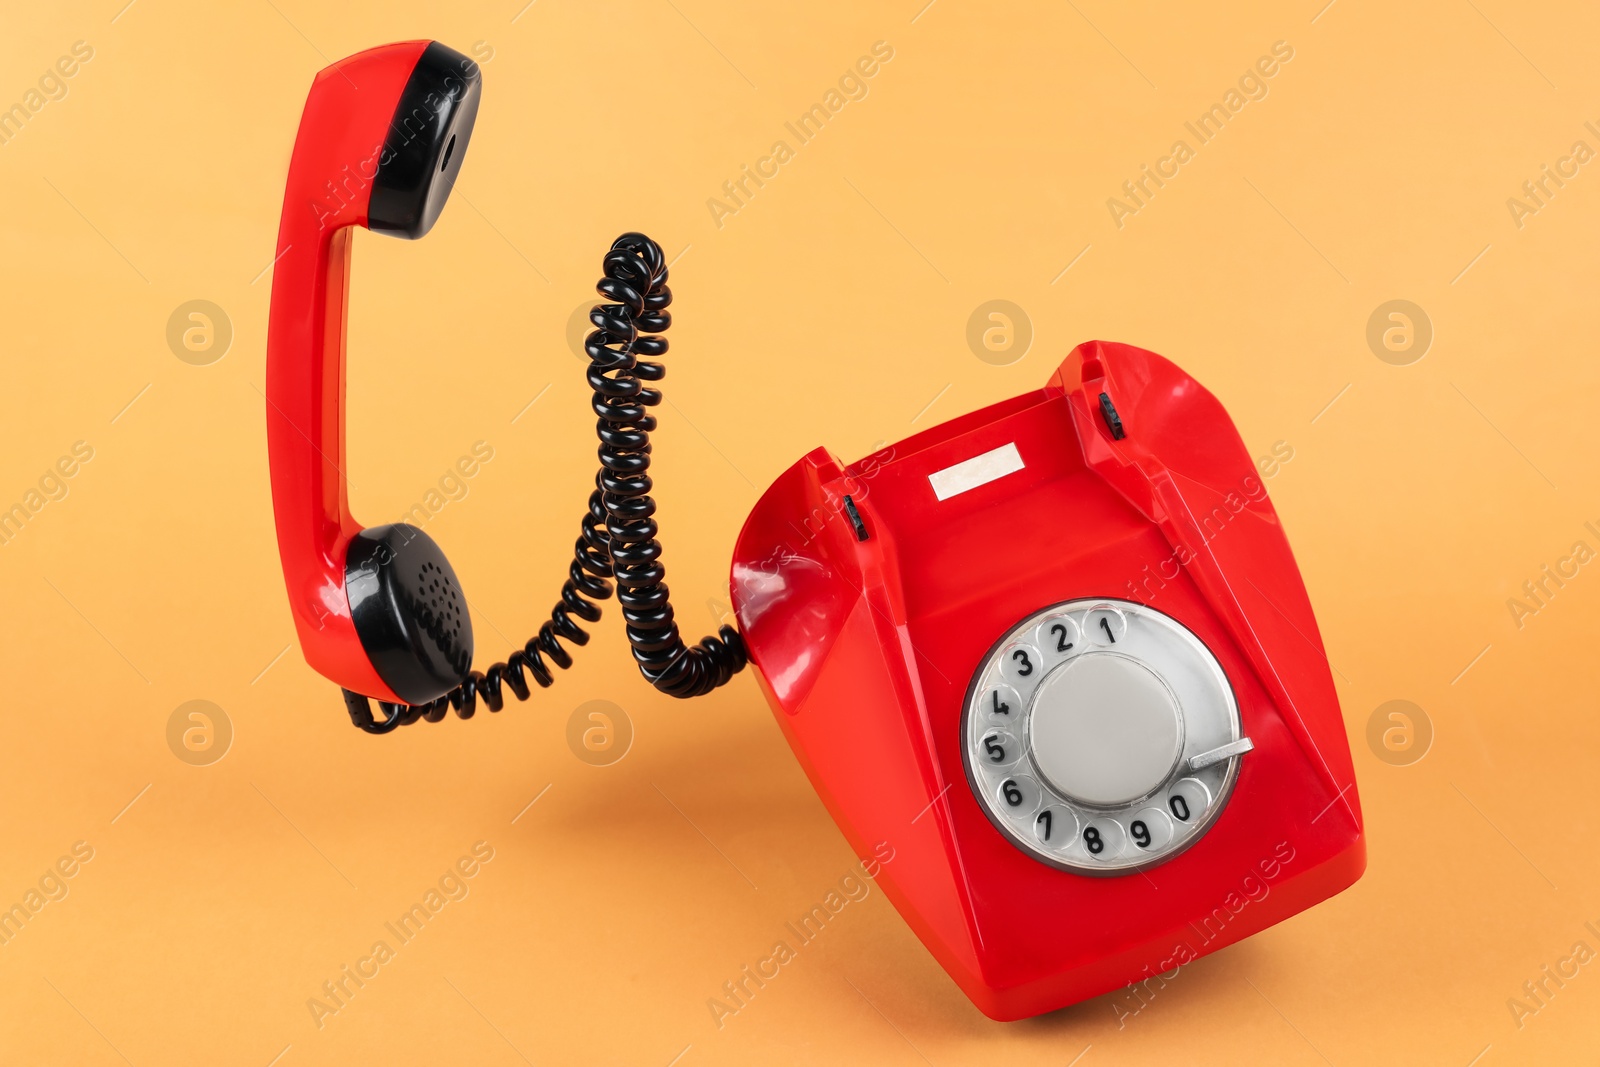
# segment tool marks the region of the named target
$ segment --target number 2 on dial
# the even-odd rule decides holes
[[[1065,653],[1073,648],[1073,643],[1068,640],[1069,631],[1066,625],[1062,623],[1052,625],[1049,632],[1057,638],[1056,651]]]

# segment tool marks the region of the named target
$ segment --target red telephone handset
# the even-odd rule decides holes
[[[522,701],[554,679],[549,663],[565,669],[573,660],[563,641],[582,646],[590,637],[580,624],[601,618],[598,602],[617,594],[636,661],[652,684],[676,697],[696,696],[724,683],[747,662],[732,627],[688,647],[678,634],[663,577],[650,492],[648,431],[661,393],[640,383],[661,378],[661,366],[645,358],[668,350],[658,333],[670,326],[666,263],[657,244],[638,234],[624,234],[607,254],[598,292],[612,302],[595,307],[587,347],[600,427],[602,465],[558,601],[533,638],[485,671],[471,669],[474,645],[466,600],[443,552],[425,532],[404,522],[364,529],[349,513],[344,466],[344,344],[352,227],[416,239],[433,227],[456,180],[478,110],[482,78],[475,62],[437,42],[415,41],[375,48],[341,60],[318,74],[307,99],[289,168],[279,238],[269,326],[266,384],[269,457],[281,560],[300,644],[309,665],[341,686],[353,723],[379,734],[418,721],[473,716],[480,697],[492,713],[501,710],[508,691]],[[377,698],[384,715],[375,719],[369,698]]]
[[[1045,388],[934,427],[848,468],[820,449],[785,471],[757,504],[737,541],[732,571],[733,600],[748,653],[791,746],[859,856],[887,842],[895,853],[878,880],[923,941],[983,1012],[1001,1020],[1030,1016],[1162,973],[1277,922],[1353,884],[1365,867],[1365,847],[1349,749],[1318,628],[1288,544],[1250,456],[1219,402],[1168,360],[1129,345],[1093,341],[1074,350]]]
[[[614,588],[640,673],[665,694],[692,698],[722,685],[750,662],[806,772],[858,854],[878,856],[880,883],[922,940],[982,1011],[1001,1020],[1038,1014],[1135,981],[1149,981],[1350,886],[1365,868],[1365,848],[1348,744],[1315,619],[1280,523],[1238,434],[1218,401],[1168,360],[1132,346],[1093,341],[1074,350],[1045,387],[930,429],[847,468],[820,448],[779,476],[748,518],[735,549],[731,582],[739,628],[685,644],[669,601],[649,469],[671,298],[664,255],[647,236],[625,233],[608,250],[585,345],[602,461],[558,604],[533,640],[484,672],[471,669],[472,629],[454,572],[433,540],[406,523],[363,529],[349,514],[344,471],[343,358],[351,226],[419,238],[433,224],[456,177],[478,107],[477,66],[440,44],[420,41],[364,51],[321,72],[308,99],[288,177],[269,325],[267,399],[274,505],[288,594],[307,663],[342,686],[353,722],[371,732],[502,706],[506,688],[522,699],[572,660],[561,639],[581,646]]]
[[[400,523],[365,531],[349,512],[345,466],[344,387],[346,315],[352,227],[415,239],[425,234],[437,218],[461,165],[477,112],[480,78],[476,63],[436,42],[414,41],[370,49],[319,72],[308,97],[290,164],[280,226],[269,323],[266,375],[268,445],[280,555],[300,645],[310,665],[348,690],[407,705],[425,704],[456,685],[472,660],[472,633],[456,577],[436,545],[420,530]]]

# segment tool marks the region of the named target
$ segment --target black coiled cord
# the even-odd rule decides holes
[[[655,419],[646,409],[660,404],[662,393],[641,383],[664,378],[664,365],[637,357],[665,355],[669,343],[658,335],[670,327],[668,271],[660,246],[640,233],[619,236],[607,254],[597,291],[614,302],[594,306],[589,319],[597,328],[585,340],[601,464],[559,602],[536,635],[517,652],[483,672],[471,670],[457,688],[427,704],[415,706],[378,701],[384,719],[374,719],[369,697],[343,690],[351,720],[366,732],[380,734],[420,720],[438,723],[450,710],[463,720],[475,714],[479,695],[492,713],[502,710],[507,688],[521,701],[530,697],[529,674],[541,689],[554,681],[545,657],[564,670],[573,662],[561,638],[583,647],[591,637],[573,618],[592,623],[602,618],[598,603],[611,597],[614,577],[630,644],[642,675],[659,690],[678,699],[702,695],[722,685],[747,664],[747,654],[739,631],[727,624],[692,647],[682,642],[669,601],[648,472]]]
[[[669,600],[651,491],[649,434],[658,424],[647,409],[660,403],[662,393],[641,383],[662,380],[666,367],[640,356],[659,357],[668,350],[668,341],[658,335],[670,327],[668,269],[660,246],[643,234],[627,233],[617,239],[604,259],[604,276],[596,290],[615,302],[596,306],[590,321],[599,328],[587,337],[584,350],[591,360],[588,375],[596,415],[601,467],[589,507],[603,506],[614,578],[630,645],[643,676],[660,691],[680,699],[702,695],[722,685],[747,664],[747,653],[738,631],[729,625],[691,647],[680,636]]]

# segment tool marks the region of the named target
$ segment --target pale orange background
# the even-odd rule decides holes
[[[96,54],[0,153],[1,505],[10,506],[78,439],[96,455],[0,554],[7,698],[0,772],[0,906],[17,900],[78,840],[95,856],[0,954],[0,1061],[19,1064],[714,1063],[1534,1063],[1596,1055],[1600,968],[1587,967],[1519,1030],[1505,1003],[1600,921],[1595,774],[1600,578],[1585,569],[1519,631],[1505,602],[1600,520],[1594,311],[1600,184],[1592,162],[1519,230],[1505,202],[1600,120],[1599,12],[1582,4],[1302,2],[1227,5],[923,2],[805,5],[792,14],[708,1],[367,4],[8,3],[0,19],[0,104],[10,104],[80,38]],[[1253,454],[1287,441],[1295,456],[1269,483],[1317,608],[1353,744],[1369,836],[1370,871],[1346,894],[1193,966],[1120,1030],[1112,996],[1010,1026],[980,1016],[878,893],[852,906],[720,1031],[705,1005],[854,863],[748,676],[692,704],[655,696],[633,671],[613,612],[557,686],[502,714],[364,737],[294,647],[271,523],[262,398],[265,323],[283,178],[306,87],[323,64],[376,43],[419,36],[484,50],[484,104],[455,199],[421,245],[358,235],[351,326],[351,465],[357,514],[371,524],[397,518],[479,439],[496,455],[431,525],[471,594],[483,662],[522,641],[554,602],[595,462],[587,390],[564,334],[613,235],[643,228],[677,257],[671,367],[656,454],[666,557],[687,629],[708,631],[741,519],[774,475],[818,443],[845,457],[1042,383],[1077,340],[1122,339],[1174,358],[1225,400]],[[1120,231],[1105,204],[1279,39],[1296,53],[1253,101]],[[719,230],[705,204],[880,39],[895,55],[816,140]],[[320,1031],[305,1003],[480,839],[495,858]],[[608,768],[580,763],[565,741],[572,709],[597,698],[625,708],[637,733],[629,755]],[[1367,317],[1395,297],[1424,307],[1437,336],[1420,363],[1392,367],[1367,349]],[[997,368],[967,348],[967,317],[990,298],[1024,307],[1036,335],[1024,359]],[[1393,698],[1419,704],[1437,735],[1420,763],[1390,767],[1365,742],[1371,712]],[[232,350],[208,367],[180,362],[164,339],[169,314],[197,297],[227,310]],[[224,759],[196,768],[168,749],[168,717],[193,698],[222,706],[236,734]]]

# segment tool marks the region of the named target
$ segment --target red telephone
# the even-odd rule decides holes
[[[734,552],[733,597],[747,651],[793,749],[858,855],[887,840],[897,855],[878,877],[891,900],[978,1007],[995,1019],[1020,1019],[1159,974],[1271,925],[1353,884],[1366,862],[1350,752],[1318,629],[1288,543],[1250,457],[1220,402],[1168,360],[1133,346],[1092,341],[1073,350],[1045,388],[935,427],[848,468],[818,449],[781,475],[749,516]]]
[[[279,542],[289,595],[306,661],[342,686],[353,722],[372,733],[521,699],[554,680],[545,658],[563,668],[614,588],[644,678],[671,696],[694,697],[725,683],[749,661],[806,771],[858,855],[888,841],[897,857],[878,874],[889,898],[977,1006],[994,1019],[1020,1019],[1157,975],[1282,920],[1354,883],[1366,864],[1350,751],[1315,620],[1288,544],[1247,451],[1219,402],[1169,361],[1133,346],[1094,341],[1076,348],[1044,388],[932,428],[847,468],[819,449],[780,475],[747,519],[731,569],[737,628],[685,645],[669,601],[648,472],[662,366],[671,295],[661,249],[642,234],[624,234],[608,251],[586,348],[602,461],[558,605],[532,641],[486,671],[474,670],[471,626],[453,569],[426,533],[401,523],[364,530],[349,514],[343,470],[343,360],[351,226],[420,238],[437,218],[467,149],[481,85],[476,65],[438,43],[419,41],[361,52],[319,74],[306,105],[285,195],[268,342],[268,435]]]

